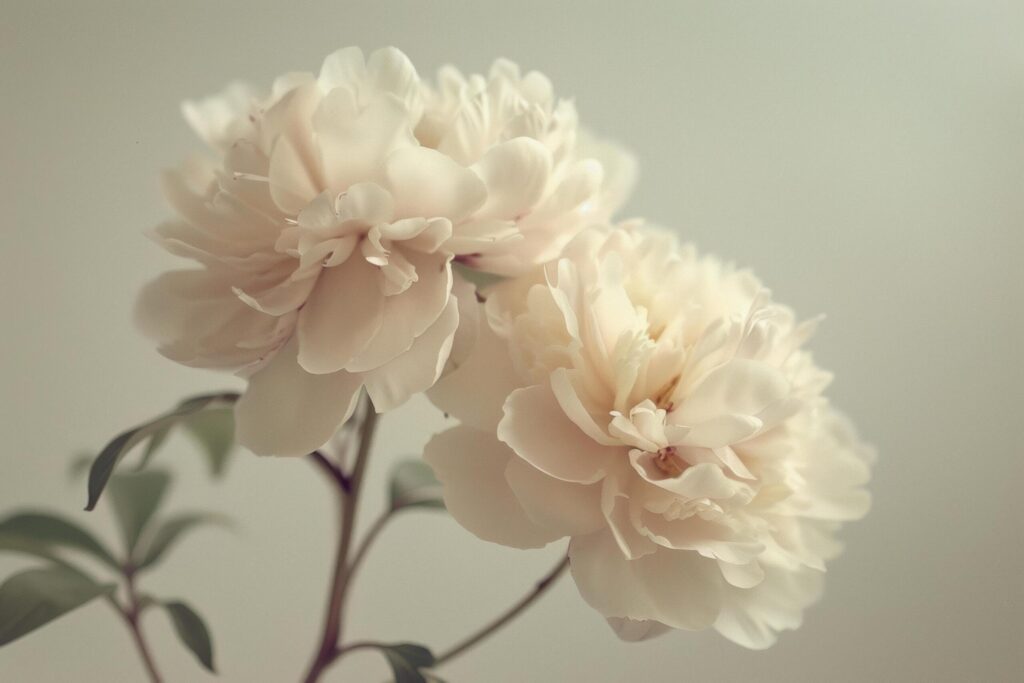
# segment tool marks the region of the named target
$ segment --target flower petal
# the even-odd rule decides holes
[[[506,481],[505,470],[513,453],[490,434],[464,426],[459,426],[441,433],[432,438],[424,450],[424,459],[430,464],[443,487],[445,504],[449,512],[462,526],[484,540],[518,548],[539,548],[559,537],[556,533],[531,521]]]
[[[275,145],[270,157],[269,178],[271,196],[278,207],[285,214],[296,216],[320,193],[315,177],[316,170],[310,168],[293,142],[287,137],[281,137]]]
[[[254,107],[257,96],[254,90],[247,84],[236,81],[229,84],[221,93],[207,97],[197,101],[189,100],[182,103],[181,107],[183,116],[199,137],[213,149],[227,149],[235,139],[252,130],[247,115]]]
[[[417,147],[397,150],[388,157],[385,166],[385,173],[389,187],[396,200],[396,216],[401,217],[445,217],[456,223],[474,212],[486,200],[486,187],[477,175],[436,150]]]
[[[452,275],[449,259],[441,255],[426,255],[415,252],[402,252],[415,269],[417,279],[405,292],[384,298],[381,325],[375,336],[360,353],[356,354],[346,366],[350,371],[366,371],[374,369],[392,360],[410,348],[418,337],[434,324],[447,305],[452,284]]]
[[[536,385],[518,389],[510,394],[504,405],[504,417],[498,425],[497,434],[499,439],[507,444],[522,458],[549,475],[565,481],[588,484],[603,478],[617,453],[616,449],[596,443],[575,425],[562,411],[549,385]]]
[[[379,282],[380,275],[378,270],[361,258],[351,258],[344,263],[322,272],[313,291],[299,315],[298,333],[299,345],[299,362],[307,371],[317,374],[331,373],[343,369],[354,356],[364,349],[380,328],[383,314],[383,295]]]
[[[439,380],[427,393],[428,398],[440,409],[466,424],[485,431],[494,432],[503,417],[503,406],[509,394],[521,383],[513,365],[505,340],[497,335],[486,320],[481,320],[475,345],[460,366]],[[480,382],[479,377],[487,377],[487,382]]]
[[[626,642],[639,642],[651,639],[670,631],[670,627],[657,621],[645,620],[637,620],[615,617],[607,617],[607,622],[619,638]]]
[[[387,363],[365,374],[366,387],[376,410],[381,413],[390,410],[405,402],[412,395],[425,391],[437,381],[447,361],[459,319],[457,301],[449,297],[446,307],[434,323],[421,335],[417,338],[410,348]]]
[[[801,624],[803,611],[821,596],[824,573],[811,569],[804,569],[795,571],[773,567],[765,568],[765,577],[761,583],[751,589],[729,588],[724,592],[723,607],[714,625],[719,633],[733,642],[748,648],[758,650],[766,649],[776,642],[778,630],[798,628]]]
[[[570,545],[570,565],[572,574],[584,600],[604,616],[644,621],[656,621],[676,629],[701,630],[714,623],[720,609],[723,580],[715,562],[690,551],[660,550],[635,560],[626,559],[609,531],[599,531],[589,535],[572,538]]]
[[[407,107],[394,96],[380,93],[365,103],[358,102],[355,94],[347,88],[338,88],[325,95],[312,120],[323,160],[326,184],[330,190],[339,192],[359,182],[383,182],[382,172],[386,158],[397,149],[412,148],[417,144],[412,134],[413,123]]]
[[[511,457],[505,471],[505,476],[513,492],[527,514],[535,523],[560,535],[585,535],[597,530],[605,523],[601,511],[601,487],[597,485],[583,485],[570,483],[548,476],[519,457]]]
[[[675,421],[687,425],[696,425],[726,415],[756,416],[769,405],[785,397],[790,392],[789,383],[780,370],[766,363],[744,359],[735,359],[709,372],[685,399],[673,415]]]
[[[310,374],[297,363],[297,339],[293,336],[292,340],[275,355],[273,359],[250,378],[248,388],[236,404],[235,411],[238,442],[257,454],[298,456],[308,454],[328,441],[336,430],[345,422],[355,409],[362,383],[360,377],[343,371],[331,374]]]
[[[525,137],[519,137],[499,144],[489,149],[482,159],[473,168],[479,174],[487,188],[487,200],[477,213],[483,217],[513,220],[532,209],[546,189],[552,166],[551,153],[545,146],[536,140]]]
[[[617,445],[621,443],[607,434],[597,423],[593,416],[584,406],[573,381],[578,372],[564,368],[557,368],[551,375],[551,388],[560,406],[567,416],[586,434],[597,443],[609,446]]]

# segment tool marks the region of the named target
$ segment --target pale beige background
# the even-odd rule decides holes
[[[64,476],[67,457],[188,394],[236,382],[164,362],[132,328],[128,313],[138,285],[173,262],[140,234],[168,214],[157,190],[157,172],[199,146],[177,114],[179,100],[213,91],[235,76],[263,82],[288,69],[316,69],[323,55],[342,45],[399,45],[427,75],[447,60],[477,71],[501,54],[549,73],[561,94],[574,95],[585,123],[628,142],[640,158],[644,178],[627,210],[673,226],[702,247],[754,267],[777,294],[804,315],[829,314],[813,345],[821,363],[837,372],[831,394],[880,448],[873,513],[845,533],[849,551],[831,569],[825,600],[808,613],[804,627],[765,653],[747,652],[712,634],[674,634],[644,645],[620,644],[565,580],[551,597],[497,639],[443,670],[453,683],[748,681],[1010,681],[1021,677],[1022,659],[1021,346],[1024,156],[1024,12],[1019,2],[535,3],[301,2],[0,2],[0,278],[3,386],[0,438],[0,510],[44,503],[78,515],[85,495]],[[318,627],[334,522],[328,491],[308,463],[238,456],[224,484],[210,484],[187,444],[179,441],[160,458],[182,473],[173,506],[222,509],[243,521],[240,534],[202,533],[185,542],[151,583],[152,591],[194,601],[213,626],[224,681],[290,681],[305,666]],[[351,618],[352,636],[416,640],[443,647],[517,597],[560,551],[522,553],[480,543],[443,516],[402,518],[383,539],[360,580]],[[141,681],[141,671],[120,624],[98,603],[0,651],[0,681]],[[417,402],[387,418],[370,482],[372,509],[390,459],[416,450],[442,421],[425,403]],[[178,645],[163,617],[145,621],[170,681],[209,680]],[[377,682],[384,668],[373,654],[359,654],[334,671],[328,680]],[[105,510],[86,519],[112,532]],[[23,563],[0,558],[0,577]]]

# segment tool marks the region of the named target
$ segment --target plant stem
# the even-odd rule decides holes
[[[372,442],[377,419],[375,410],[367,398],[363,406],[359,431],[359,445],[352,472],[346,476],[338,470],[341,477],[331,477],[339,497],[340,509],[340,534],[330,587],[330,594],[320,643],[309,669],[304,679],[305,683],[314,683],[319,680],[324,671],[336,660],[341,651],[339,645],[342,631],[344,602],[350,573],[348,559],[352,541],[357,509],[358,498]],[[325,462],[331,469],[335,468],[321,454],[320,458],[313,457],[322,468]],[[348,480],[347,488],[342,482]]]
[[[349,567],[348,578],[349,586],[353,582],[355,574],[368,553],[369,549],[386,525],[386,524],[399,509],[393,508],[388,508],[385,512],[380,515],[373,523],[367,531],[365,536],[355,553]]]
[[[110,603],[123,619],[127,625],[149,678],[152,683],[162,683],[162,678],[156,667],[155,661],[141,628],[140,620],[142,608],[136,589],[134,579],[134,570],[130,567],[126,567],[123,571],[123,576],[125,580],[128,604],[124,607],[114,598],[110,596]]]
[[[545,594],[554,583],[569,566],[569,559],[567,555],[546,575],[538,581],[533,590],[507,610],[482,628],[436,657],[434,666],[439,666],[459,656],[499,630]]]

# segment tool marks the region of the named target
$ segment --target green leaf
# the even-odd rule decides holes
[[[215,476],[220,476],[224,471],[228,457],[234,444],[235,433],[234,412],[231,407],[206,409],[193,415],[184,421],[184,427],[199,443],[207,457],[211,473]]]
[[[140,537],[162,501],[170,484],[171,478],[167,472],[156,470],[150,471],[115,475],[110,482],[111,499],[116,517],[122,532],[127,552],[132,555]]]
[[[70,549],[84,552],[116,570],[120,565],[111,552],[91,534],[74,523],[62,517],[52,514],[40,512],[21,512],[0,521],[0,550],[12,550],[52,559],[52,552],[57,549]]]
[[[435,657],[429,649],[423,646],[410,643],[400,643],[392,645],[379,645],[391,668],[395,678],[395,683],[429,683],[428,672],[421,671],[434,665]]]
[[[390,480],[390,506],[395,510],[413,507],[432,509],[444,509],[441,484],[436,478],[431,468],[424,462],[420,460],[406,460],[397,464],[392,472]]]
[[[182,643],[192,652],[203,666],[211,672],[215,672],[213,649],[212,641],[208,629],[199,615],[184,603],[177,601],[170,601],[163,604],[171,619],[174,627]]]
[[[100,584],[80,572],[61,566],[30,569],[13,575],[0,586],[0,646],[7,644],[99,596],[111,593],[116,587],[112,584]]]
[[[174,409],[150,421],[121,433],[106,445],[94,461],[89,473],[87,510],[93,510],[117,465],[134,447],[149,439],[161,439],[166,437],[156,436],[170,429],[176,423],[214,404],[236,401],[239,395],[235,393],[217,393],[194,397],[184,401]]]
[[[153,533],[140,556],[137,567],[140,571],[158,563],[167,550],[186,532],[198,526],[206,524],[214,524],[229,525],[226,517],[210,513],[189,513],[179,515],[166,520]]]

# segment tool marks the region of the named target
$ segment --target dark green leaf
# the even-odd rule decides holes
[[[381,645],[380,648],[389,663],[395,678],[395,683],[428,683],[427,673],[421,670],[434,666],[435,658],[431,651],[425,647],[409,643],[400,643],[392,645]]]
[[[201,411],[191,416],[184,421],[184,427],[199,443],[208,459],[210,470],[213,475],[218,476],[223,473],[229,455],[234,444],[234,437],[235,429],[233,408],[213,408]]]
[[[236,401],[238,396],[234,393],[219,393],[199,396],[184,401],[171,411],[139,426],[121,433],[105,446],[93,463],[89,473],[87,510],[93,510],[119,461],[137,445],[168,429],[181,420],[213,404]]]
[[[11,516],[0,522],[0,550],[12,550],[49,558],[53,557],[52,552],[57,549],[71,549],[84,552],[115,569],[119,569],[119,564],[112,554],[104,545],[88,532],[69,520],[53,514],[38,512],[23,512]]]
[[[159,506],[169,486],[171,478],[168,473],[157,470],[115,475],[110,482],[111,499],[117,520],[121,529],[127,551],[131,555],[148,523]]]
[[[0,586],[0,646],[9,643],[99,596],[112,592],[116,587],[112,584],[100,584],[80,572],[61,566],[52,566],[23,571],[12,576]]]
[[[154,431],[149,438],[138,465],[136,469],[141,470],[145,469],[151,460],[169,436],[174,425],[173,422],[158,430]]]
[[[444,509],[441,485],[436,478],[431,468],[424,462],[420,460],[406,460],[397,464],[392,473],[390,481],[390,503],[393,509],[416,507],[435,509]]]
[[[199,615],[183,602],[171,601],[164,604],[179,637],[185,646],[193,653],[203,666],[211,672],[215,672],[212,641],[208,629]]]
[[[205,524],[218,524],[227,525],[228,521],[224,516],[207,513],[192,513],[178,515],[163,522],[151,536],[142,553],[137,566],[140,570],[151,566],[157,563],[168,549],[179,539],[181,535],[195,527]]]

